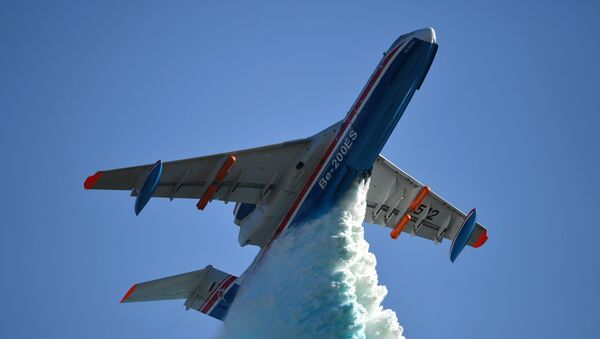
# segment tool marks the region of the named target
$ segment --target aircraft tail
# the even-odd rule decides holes
[[[186,299],[185,303],[186,309],[194,309],[220,320],[224,319],[235,297],[239,287],[236,276],[228,274],[208,265],[204,269],[141,283],[134,284],[120,302],[130,302],[164,300],[179,299]]]

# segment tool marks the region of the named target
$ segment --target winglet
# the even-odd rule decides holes
[[[488,239],[487,233],[487,229],[484,228],[483,231],[476,242],[471,247],[478,248],[484,245]]]
[[[466,245],[472,234],[476,226],[476,211],[474,208],[466,217],[464,221],[454,239],[450,248],[450,259],[453,263],[462,251]]]
[[[137,286],[137,284],[134,284],[128,291],[121,300],[120,303],[123,303],[127,301],[135,291]]]
[[[84,188],[87,189],[93,189],[97,182],[101,177],[103,173],[100,170],[93,175],[89,176],[85,181],[84,184]]]
[[[158,160],[153,166],[147,176],[142,187],[137,196],[134,207],[134,211],[136,215],[139,215],[142,210],[149,201],[155,192],[158,186],[162,173],[163,166],[161,160]]]

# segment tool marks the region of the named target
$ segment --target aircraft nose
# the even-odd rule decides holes
[[[436,41],[436,37],[435,32],[433,28],[425,28],[412,32],[413,36],[419,39],[428,43],[435,43]]]

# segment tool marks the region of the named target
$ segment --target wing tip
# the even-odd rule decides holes
[[[96,184],[103,174],[103,172],[99,171],[94,174],[88,177],[87,178],[84,183],[84,188],[87,189],[93,189]]]
[[[121,300],[120,303],[123,303],[127,301],[135,291],[137,286],[137,284],[134,284],[127,292]]]
[[[474,248],[478,248],[484,245],[487,241],[488,240],[487,229],[483,228],[483,231],[476,242],[473,245]]]

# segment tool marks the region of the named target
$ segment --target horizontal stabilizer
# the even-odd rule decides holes
[[[182,299],[186,299],[185,303],[186,309],[194,309],[218,319],[223,320],[228,310],[236,295],[238,287],[236,276],[228,274],[209,265],[204,269],[155,280],[136,284],[132,286],[120,302],[131,302]]]

